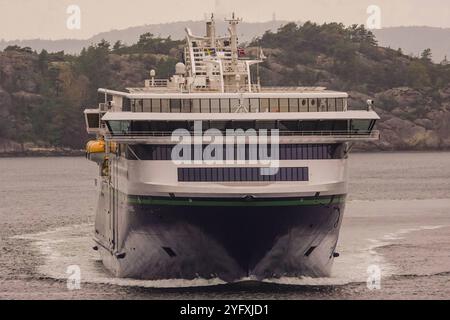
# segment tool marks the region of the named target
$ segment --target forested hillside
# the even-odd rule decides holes
[[[379,128],[382,132],[382,142],[362,146],[366,149],[378,150],[423,149],[450,149],[450,65],[434,64],[431,59],[432,52],[426,49],[420,58],[414,58],[392,49],[379,47],[373,34],[362,26],[346,27],[340,24],[329,24],[319,25],[309,22],[299,26],[293,23],[285,25],[276,32],[268,32],[248,45],[247,54],[256,54],[256,48],[262,46],[268,59],[260,68],[263,85],[325,86],[331,89],[348,91],[352,95],[351,107],[363,107],[367,99],[373,98],[382,117]],[[124,46],[119,42],[112,44],[102,41],[96,45],[85,48],[78,56],[61,53],[35,52],[28,48],[9,47],[0,53],[0,153],[14,153],[41,148],[58,148],[81,149],[87,139],[82,114],[83,108],[95,106],[98,86],[121,90],[130,86],[141,86],[150,69],[156,69],[159,77],[168,77],[173,71],[175,63],[180,61],[183,43],[166,38],[158,38],[148,33],[141,36],[138,42],[131,46]]]
[[[354,107],[364,107],[366,99],[375,99],[378,113],[383,117],[378,127],[382,132],[381,142],[364,147],[387,150],[420,149],[450,149],[450,64],[436,64],[431,61],[432,53],[430,49],[424,50],[420,58],[416,58],[406,55],[400,50],[394,50],[378,46],[375,36],[363,26],[354,25],[349,27],[334,23],[319,25],[312,23],[306,23],[301,26],[294,24],[288,24],[279,29],[277,33],[268,32],[260,39],[250,45],[264,47],[269,58],[262,71],[263,78],[271,85],[306,85],[325,86],[331,89],[348,91],[352,97],[350,105]]]
[[[141,86],[144,79],[148,78],[148,70],[157,69],[159,77],[167,77],[172,74],[175,63],[179,62],[182,42],[155,38],[150,34],[143,34],[137,44],[127,47],[118,42],[112,45],[104,41],[84,49],[79,56],[67,55],[63,52],[50,54],[45,51],[38,53],[32,51],[28,48],[10,47],[0,53],[0,152],[19,152],[24,149],[58,147],[62,148],[81,149],[88,138],[85,128],[83,110],[88,107],[94,107],[97,102],[97,88],[103,87],[121,90],[131,86]]]

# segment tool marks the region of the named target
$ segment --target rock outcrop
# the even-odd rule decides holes
[[[428,101],[427,97],[419,91],[406,87],[400,87],[387,90],[371,96],[355,92],[350,92],[351,97],[348,104],[356,109],[363,107],[368,99],[374,99],[376,107],[375,109],[381,118],[376,127],[381,133],[381,138],[379,142],[361,145],[358,149],[367,150],[383,150],[387,151],[402,150],[431,150],[450,149],[450,107],[446,104],[436,104],[432,101]]]

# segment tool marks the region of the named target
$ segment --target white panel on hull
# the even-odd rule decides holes
[[[170,161],[136,161],[121,159],[122,165],[129,167],[126,171],[122,170],[119,179],[119,190],[125,194],[142,195],[162,195],[167,196],[170,192],[180,196],[240,196],[253,195],[260,197],[314,196],[319,191],[322,195],[347,194],[347,160],[326,160],[304,161],[280,161],[280,167],[308,167],[310,172],[309,181],[301,182],[233,182],[226,183],[208,182],[178,182],[177,167],[209,167],[200,165],[184,166],[178,166]],[[208,166],[212,168],[221,166]]]

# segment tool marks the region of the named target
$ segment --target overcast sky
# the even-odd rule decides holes
[[[93,35],[100,32],[147,24],[188,20],[202,20],[207,12],[218,11],[224,14],[233,11],[248,22],[272,20],[274,13],[277,20],[282,20],[327,22],[334,21],[342,22],[346,24],[361,23],[366,23],[368,16],[367,11],[368,5],[378,5],[381,10],[381,26],[424,25],[439,27],[450,27],[450,0],[444,0],[258,0],[120,0],[0,0],[0,39],[8,40],[38,38],[49,39],[72,38],[88,38]],[[81,11],[81,29],[71,30],[67,28],[67,20],[69,16],[66,12],[69,5],[77,5]]]

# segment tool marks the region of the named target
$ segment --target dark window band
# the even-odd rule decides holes
[[[296,133],[300,133],[312,135],[324,132],[339,134],[367,134],[373,126],[376,120],[353,119],[354,120],[255,120],[251,121],[227,120],[207,120],[201,121],[202,130],[216,129],[225,134],[228,129],[241,129],[245,131],[252,129],[257,131],[263,129],[269,130],[278,129],[280,135],[292,135]],[[195,121],[152,121],[144,120],[140,121],[134,120],[107,120],[109,131],[114,135],[143,135],[170,136],[176,129],[184,129],[192,133],[196,128]]]
[[[344,155],[343,152],[344,149],[342,144],[284,144],[279,146],[279,160],[321,160],[342,159]],[[127,159],[132,160],[166,160],[164,161],[172,160],[171,157],[173,145],[149,145],[139,144],[137,145],[129,145],[126,154]],[[258,149],[253,149],[255,146],[245,145],[245,160],[261,160],[253,158],[255,153],[259,159],[259,154]],[[226,147],[224,144],[223,149],[223,157],[227,160],[238,160],[238,153],[237,146],[234,146],[233,155],[234,153],[234,159],[228,159]],[[194,160],[194,147],[192,144],[191,149],[191,160]],[[268,146],[269,156],[271,150],[270,146]],[[204,144],[203,150],[207,147]]]
[[[178,181],[181,182],[261,182],[265,181],[270,182],[297,181],[309,181],[309,170],[307,167],[295,168],[290,168],[282,167],[284,168],[279,168],[278,173],[274,175],[261,175],[261,168],[178,168]]]

